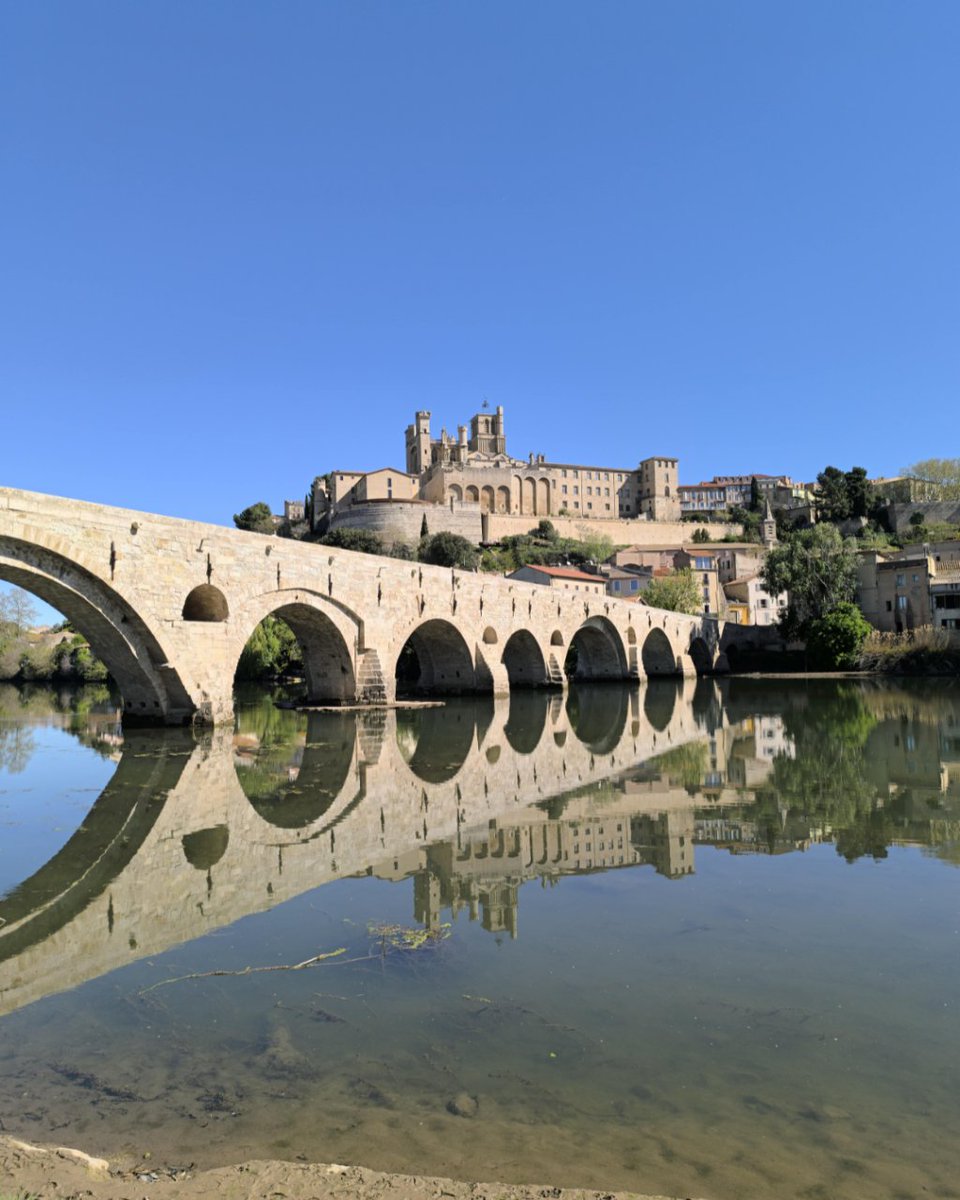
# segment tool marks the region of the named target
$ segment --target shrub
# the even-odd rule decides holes
[[[857,667],[863,645],[871,631],[871,627],[855,604],[848,602],[841,602],[823,616],[811,622],[807,642],[807,649],[813,665],[824,670],[834,669],[849,670]]]

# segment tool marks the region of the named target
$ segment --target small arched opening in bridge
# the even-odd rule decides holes
[[[357,741],[357,716],[356,712],[289,713],[289,709],[283,716],[289,718],[277,723],[267,722],[258,740],[247,749],[241,741],[236,764],[237,775],[242,789],[251,805],[264,821],[277,828],[290,830],[306,828],[314,824],[334,806],[341,807],[351,802],[357,789],[354,769]]]
[[[0,537],[0,581],[13,585],[20,603],[26,602],[24,613],[29,615],[31,597],[35,597],[61,614],[72,627],[63,636],[81,635],[67,653],[52,646],[56,673],[75,678],[96,667],[92,660],[99,660],[122,695],[125,723],[178,724],[190,721],[196,706],[151,627],[106,579],[121,567],[121,558],[114,544],[104,551],[103,575],[41,545],[6,536]]]
[[[577,631],[570,643],[563,670],[576,681],[625,680],[628,676],[627,659],[619,633],[611,622],[604,617],[590,617]]]
[[[312,702],[331,704],[352,704],[357,698],[356,680],[351,648],[332,619],[316,607],[300,601],[279,606],[257,625],[240,654],[235,675],[236,683],[269,681],[298,682]]]
[[[545,728],[550,699],[547,693],[529,690],[515,690],[510,693],[508,718],[504,730],[508,742],[516,753],[526,755],[533,753],[539,744]]]
[[[536,640],[528,630],[518,630],[510,636],[503,650],[502,661],[507,673],[511,690],[519,688],[539,688],[549,686],[551,682],[543,655]]]
[[[674,651],[669,639],[662,629],[655,627],[650,629],[644,640],[642,650],[642,661],[644,672],[647,677],[675,675],[681,674],[678,668],[677,661]]]
[[[188,594],[183,607],[182,616],[185,621],[206,622],[222,622],[229,618],[229,608],[225,597],[219,589],[207,583],[196,587]]]
[[[424,622],[409,636],[398,656],[395,671],[398,694],[414,695],[465,694],[478,690],[478,681],[469,647],[458,629],[448,621],[437,618]]]
[[[567,699],[567,712],[570,724],[577,738],[595,754],[606,754],[612,752],[622,740],[629,710],[629,691],[625,688],[598,687],[587,684],[571,687]]]
[[[397,710],[396,733],[398,748],[402,757],[414,775],[425,783],[438,784],[447,782],[458,774],[473,750],[476,725],[476,702],[468,700],[450,702],[441,708],[401,708]]]
[[[709,648],[705,640],[699,636],[691,640],[688,653],[694,665],[697,675],[705,675],[711,673],[713,666],[713,659]]]

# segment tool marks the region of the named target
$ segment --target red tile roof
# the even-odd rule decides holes
[[[586,573],[573,568],[546,566],[535,564],[529,564],[529,568],[553,577],[584,580],[601,584],[605,582],[602,576]]]

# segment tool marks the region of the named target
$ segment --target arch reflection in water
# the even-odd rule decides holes
[[[660,733],[665,732],[674,716],[682,684],[678,678],[665,677],[649,679],[643,689],[643,698],[644,716],[651,727]],[[705,692],[700,688],[700,703],[704,702]]]
[[[398,709],[396,717],[396,740],[400,753],[410,770],[418,779],[428,783],[443,783],[452,779],[460,772],[475,746],[475,734],[478,724],[478,716],[486,716],[493,707],[493,700],[471,699],[455,700],[442,706]],[[489,716],[483,724],[485,729],[489,724]]]
[[[619,687],[584,685],[571,686],[567,699],[567,714],[572,728],[577,738],[595,754],[607,754],[617,746],[623,736],[631,706],[636,706],[636,692]]]
[[[511,693],[509,700],[509,714],[504,730],[506,738],[512,748],[519,754],[529,755],[537,748],[543,735],[552,700],[560,698],[541,691],[521,690]]]
[[[285,829],[301,829],[319,820],[343,794],[355,762],[358,718],[355,712],[325,712],[306,714],[305,730],[287,741],[265,743],[252,752],[248,748],[237,760],[237,775],[244,793],[257,813],[273,826]]]

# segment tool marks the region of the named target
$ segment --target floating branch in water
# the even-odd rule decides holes
[[[296,964],[281,964],[261,966],[247,966],[239,970],[217,969],[209,971],[192,973],[159,981],[141,990],[139,994],[143,995],[156,989],[171,984],[191,980],[216,977],[236,977],[268,972],[283,971],[297,971],[323,964],[327,960],[337,958],[347,952],[345,946],[335,950],[319,954]],[[374,955],[365,955],[360,957],[347,960],[341,960],[344,964],[349,962],[366,961]]]

